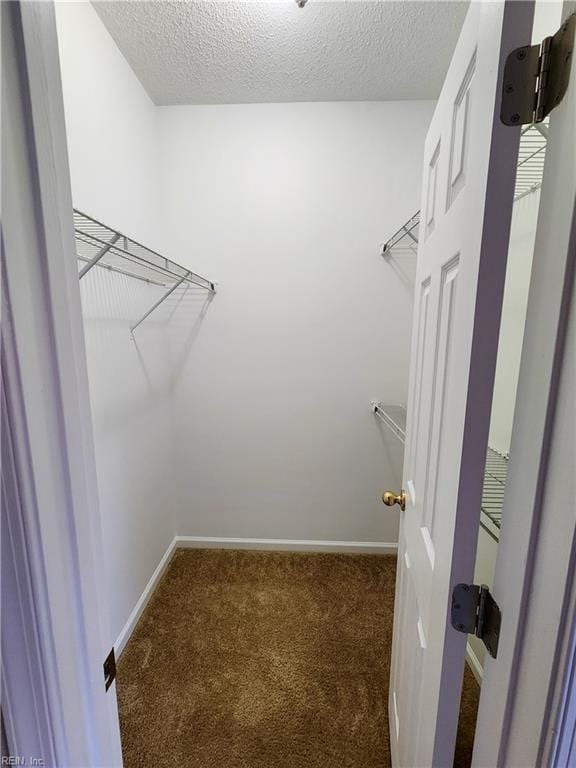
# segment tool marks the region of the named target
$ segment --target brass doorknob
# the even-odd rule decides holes
[[[390,506],[399,505],[402,511],[406,510],[405,509],[406,501],[406,494],[403,489],[399,495],[389,491],[384,492],[382,496],[382,500],[385,505]]]

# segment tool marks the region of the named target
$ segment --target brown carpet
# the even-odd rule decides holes
[[[456,746],[454,762],[454,768],[470,768],[471,764],[480,694],[480,686],[466,663],[464,670],[464,675]]]
[[[178,550],[159,584],[118,663],[117,687],[125,768],[387,768],[390,764],[388,736],[387,695],[395,581],[395,557],[382,556],[191,550]]]

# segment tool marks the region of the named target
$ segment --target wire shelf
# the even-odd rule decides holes
[[[84,276],[92,266],[96,266],[118,272],[156,284],[168,287],[174,282],[182,279],[186,282],[214,291],[214,284],[209,280],[164,257],[114,229],[75,209],[73,215],[78,259],[81,263],[79,273],[80,277]]]
[[[481,506],[481,526],[498,542],[502,521],[502,514],[508,470],[509,457],[488,446],[486,461]],[[371,410],[399,440],[405,445],[406,427],[406,407],[397,405],[391,405],[376,401],[371,401]]]
[[[525,126],[522,130],[520,140],[514,196],[514,202],[537,190],[542,184],[548,132],[547,122]],[[393,250],[397,255],[417,254],[418,238],[421,212],[417,211],[412,217],[395,232],[383,246],[381,255],[386,258],[390,257]]]
[[[191,284],[214,293],[216,288],[213,282],[193,272],[147,247],[74,208],[73,215],[77,257],[79,264],[79,278],[81,279],[94,267],[107,269],[167,289],[156,303],[135,323],[130,327],[132,332],[174,291],[182,284]]]
[[[378,401],[372,401],[371,406],[373,412],[400,441],[403,445],[405,443],[406,425],[406,407],[402,406],[385,404]]]
[[[420,218],[420,211],[417,211],[406,223],[401,226],[383,246],[382,251],[382,256],[387,257],[391,255],[392,248],[396,251],[405,250],[415,255],[417,252]]]
[[[524,126],[521,135],[514,198],[515,202],[539,188],[542,183],[547,141],[547,127],[545,123]]]
[[[487,518],[483,526],[496,538],[498,538],[502,522],[502,513],[509,461],[507,456],[489,447],[487,453],[481,506],[481,510]]]

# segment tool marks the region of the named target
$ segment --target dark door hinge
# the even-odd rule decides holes
[[[566,19],[560,28],[553,36],[545,38],[541,45],[525,46],[516,49],[510,53],[506,61],[503,80],[501,107],[501,120],[504,124],[512,126],[542,122],[553,109],[562,101],[569,84],[576,26],[576,12]]]
[[[451,612],[451,624],[457,631],[469,634],[473,634],[482,640],[492,657],[496,658],[498,648],[501,620],[501,613],[499,608],[486,585],[479,586],[474,584],[457,584],[453,590]]]
[[[116,676],[116,668],[114,648],[113,647],[105,660],[103,666],[106,692],[109,689]]]

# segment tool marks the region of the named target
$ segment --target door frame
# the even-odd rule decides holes
[[[2,417],[2,577],[2,622],[2,707],[11,757],[43,758],[45,766],[122,766],[115,687],[105,692],[103,662],[113,645],[103,590],[104,554],[98,501],[87,370],[73,228],[71,191],[54,5],[48,2],[1,3],[2,39]]]
[[[44,719],[44,728],[38,717],[28,719],[26,738],[50,739],[52,753],[45,765],[122,766],[114,688],[104,693],[102,662],[113,643],[99,577],[103,562],[103,546],[98,505],[87,372],[78,281],[75,264],[70,184],[54,10],[51,3],[3,2],[2,35],[17,34],[17,75],[23,84],[21,109],[28,131],[27,163],[20,168],[23,175],[34,174],[35,192],[33,215],[37,248],[25,252],[25,266],[15,258],[7,224],[3,224],[4,277],[9,287],[10,317],[3,301],[2,330],[5,356],[13,355],[9,365],[3,365],[4,387],[17,462],[20,502],[11,496],[20,543],[29,554],[20,558],[15,544],[11,547],[19,583],[26,586],[12,608],[33,613],[27,649],[3,646],[2,653],[35,650],[22,660],[31,666],[30,681],[48,681],[41,688],[50,694],[33,698]],[[482,693],[474,761],[476,766],[501,764],[506,730],[503,718],[494,726],[494,713],[506,714],[506,725],[516,713],[519,681],[537,665],[515,648],[527,626],[527,592],[537,564],[565,578],[566,592],[572,594],[573,574],[566,561],[544,556],[536,533],[545,520],[553,519],[553,509],[539,496],[542,505],[532,508],[530,525],[524,514],[522,547],[512,548],[514,530],[502,531],[514,577],[495,585],[496,598],[512,599],[512,611],[505,610],[499,659],[488,661]],[[564,312],[548,328],[554,354],[538,367],[549,376],[538,392],[546,402],[539,437],[520,443],[520,436],[534,421],[533,407],[528,409],[526,388],[531,366],[524,362],[515,421],[517,450],[528,451],[542,482],[561,458],[550,452],[558,393],[558,374],[562,370],[567,308],[572,304],[567,272],[552,288]],[[23,691],[2,665],[2,705],[11,749],[26,751],[27,745],[19,737],[25,724],[12,718]],[[556,661],[548,683],[561,711],[565,681],[569,682],[576,667],[573,654],[558,657],[559,647],[552,649]],[[523,475],[512,466],[508,505],[519,504]],[[559,641],[563,649],[573,637],[576,614],[572,609]],[[517,726],[517,736],[542,725],[528,714]],[[529,615],[535,632],[543,605],[533,605]],[[536,339],[525,341],[524,357],[537,353]],[[49,350],[50,386],[46,386],[45,350]],[[498,748],[497,762],[483,761],[493,747]],[[5,139],[7,121],[15,118],[4,109],[2,132]],[[44,322],[29,324],[41,311]],[[536,312],[533,301],[528,310],[532,318]],[[29,280],[30,270],[42,279]],[[561,738],[553,746],[557,750],[563,746]],[[50,511],[49,526],[42,512]],[[58,445],[56,465],[52,446]],[[47,473],[57,465],[57,474]]]
[[[576,721],[565,692],[576,672],[576,658],[572,648],[576,626],[575,581],[576,545],[574,403],[565,388],[574,380],[576,317],[574,278],[576,267],[576,147],[571,131],[576,121],[576,62],[572,61],[571,85],[563,102],[551,114],[532,270],[512,436],[509,467],[493,593],[503,613],[498,658],[486,656],[472,766],[547,765],[554,756],[562,755],[574,732]],[[563,19],[576,9],[574,2],[564,4]]]
[[[508,520],[503,524],[493,594],[503,611],[502,630],[497,660],[487,657],[484,668],[473,764],[475,768],[500,765],[567,765],[567,762],[550,762],[569,752],[576,729],[576,708],[569,695],[574,695],[576,674],[576,514],[573,495],[566,500],[566,488],[559,487],[555,480],[569,477],[574,486],[574,435],[567,435],[562,427],[574,421],[574,402],[562,392],[562,380],[575,365],[573,344],[566,345],[568,334],[574,339],[576,323],[576,299],[573,292],[576,261],[576,202],[572,205],[571,256],[564,279],[555,285],[559,303],[558,324],[549,340],[556,357],[547,388],[543,386],[540,395],[549,401],[545,415],[536,431],[531,385],[539,374],[535,370],[547,350],[546,342],[538,342],[534,335],[525,337],[524,354],[527,359],[521,371],[510,461],[509,488],[506,492],[504,514]],[[533,504],[527,505],[527,489],[532,476],[537,480]],[[539,315],[536,300],[529,304],[529,313],[535,321]],[[559,514],[560,505],[569,503],[563,514]]]

